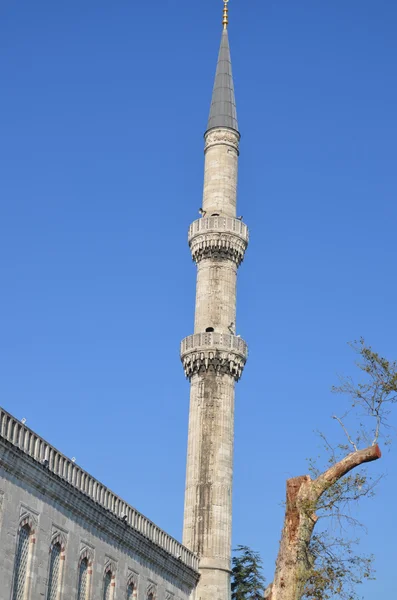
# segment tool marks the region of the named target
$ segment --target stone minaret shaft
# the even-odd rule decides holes
[[[193,258],[197,265],[197,284],[194,334],[182,341],[181,356],[186,375],[191,384],[183,543],[200,557],[200,579],[196,593],[196,600],[228,600],[230,593],[232,499],[234,420],[234,386],[240,377],[247,358],[247,346],[241,337],[236,335],[236,276],[248,243],[248,230],[240,218],[236,218],[237,178],[240,134],[238,130],[227,28],[226,23],[222,36],[208,127],[205,136],[205,171],[202,216],[189,227],[189,243]]]

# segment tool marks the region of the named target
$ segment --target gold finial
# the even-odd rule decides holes
[[[228,23],[228,4],[229,0],[222,0],[224,1],[223,20],[223,25],[224,29],[227,29]]]

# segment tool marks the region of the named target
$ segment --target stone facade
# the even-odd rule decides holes
[[[198,559],[188,550],[21,423],[1,409],[0,419],[0,600],[127,600],[187,600],[192,597],[198,578]],[[17,596],[15,576],[20,536],[29,531],[29,543],[26,564],[26,585],[21,596]],[[85,596],[79,598],[78,593],[81,565],[87,565]],[[55,569],[51,559],[53,546],[60,550]],[[54,572],[58,579],[54,588]]]

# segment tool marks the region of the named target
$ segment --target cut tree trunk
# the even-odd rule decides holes
[[[315,511],[322,494],[331,486],[352,470],[362,464],[379,459],[381,455],[380,448],[376,445],[365,449],[353,452],[334,465],[314,480],[307,475],[287,480],[286,507],[284,525],[276,565],[274,581],[267,589],[265,593],[266,600],[301,600],[304,594],[306,583],[310,577],[313,566],[313,559],[310,553],[310,543],[317,518]]]

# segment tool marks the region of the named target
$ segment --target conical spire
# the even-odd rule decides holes
[[[220,127],[226,127],[238,131],[238,125],[232,71],[228,32],[226,26],[223,31],[222,36],[213,91],[212,100],[208,124],[208,129]]]

